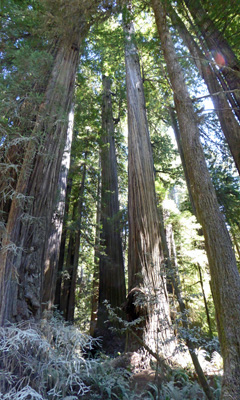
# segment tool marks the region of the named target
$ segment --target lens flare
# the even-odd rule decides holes
[[[217,65],[221,67],[225,66],[226,64],[225,60],[222,54],[218,52],[216,52],[215,56],[214,54],[214,59]]]

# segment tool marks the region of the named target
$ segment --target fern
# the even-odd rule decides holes
[[[96,340],[86,335],[81,334],[77,329],[64,323],[55,317],[50,320],[42,320],[41,325],[28,323],[14,324],[8,326],[0,329],[0,363],[1,371],[0,390],[2,399],[29,399],[28,395],[33,399],[60,399],[70,395],[76,395],[81,396],[88,392],[89,388],[85,382],[92,367],[90,360],[86,360],[83,356],[85,348],[91,348]]]

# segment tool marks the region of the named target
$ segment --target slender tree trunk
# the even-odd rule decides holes
[[[170,319],[169,302],[167,293],[163,251],[161,245],[159,222],[155,190],[153,160],[146,113],[145,99],[137,49],[134,40],[134,25],[129,20],[129,15],[126,15],[124,24],[125,38],[125,52],[128,119],[128,197],[129,231],[128,273],[129,277],[129,300],[133,297],[133,304],[128,305],[129,310],[136,304],[139,289],[143,292],[145,305],[147,309],[143,330],[138,332],[147,344],[155,351],[157,340],[157,346],[165,357],[170,356],[175,349],[175,341]],[[138,316],[137,307],[135,307],[135,317]]]
[[[72,187],[72,178],[70,178],[69,180],[68,178],[67,189],[65,207],[64,223],[63,232],[61,238],[59,253],[57,276],[55,292],[54,301],[55,306],[60,310],[60,306],[62,287],[63,275],[62,277],[63,272],[64,264],[65,253],[67,237],[67,226],[66,228],[67,217],[69,213],[70,198]],[[70,172],[71,170],[71,165],[70,167]]]
[[[160,222],[160,232],[164,257],[165,264],[166,268],[167,284],[168,295],[169,294],[174,295],[174,289],[172,284],[171,273],[171,260],[167,241],[166,237],[166,233],[164,225],[164,218],[163,209],[161,205],[158,205],[159,218]]]
[[[180,277],[179,277],[176,253],[172,227],[168,227],[168,239],[165,233],[164,229],[161,229],[161,236],[163,247],[167,272],[168,277],[172,284],[177,301],[179,305],[180,311],[182,315],[182,325],[187,333],[189,329],[188,312],[186,306],[182,297],[181,288]],[[195,343],[191,339],[190,334],[185,340],[187,346],[197,375],[200,383],[206,395],[208,400],[213,400],[213,396],[210,388],[203,371],[198,359],[197,355],[195,351]],[[163,223],[164,220],[162,208],[160,206],[160,217]]]
[[[238,89],[232,90],[229,90],[229,87],[222,73],[221,72],[214,63],[212,63],[211,57],[208,52],[207,53],[205,49],[206,58],[208,58],[208,59],[211,64],[212,68],[220,83],[223,89],[227,99],[238,121],[239,124],[240,122],[240,108],[238,104],[236,104],[236,101],[234,96],[233,98],[233,93],[238,93],[236,92],[240,90]]]
[[[70,163],[70,157],[72,140],[74,117],[73,107],[69,115],[68,128],[66,141],[58,184],[58,196],[57,203],[53,217],[51,234],[48,240],[48,246],[45,264],[43,292],[43,308],[46,309],[51,310],[54,303],[55,292],[56,286],[58,265],[61,241],[63,226],[67,186],[67,179]]]
[[[83,169],[83,173],[80,192],[78,207],[78,229],[75,235],[75,242],[73,262],[73,268],[71,280],[70,290],[68,304],[67,320],[73,322],[74,320],[75,299],[75,295],[77,278],[78,266],[79,258],[80,244],[82,225],[83,202],[83,196],[85,187],[86,173],[86,164],[85,162]],[[85,153],[85,161],[86,159],[87,153]]]
[[[100,209],[101,211],[101,204],[100,199],[101,201],[100,192],[101,190],[100,173],[98,177],[97,195],[97,199],[96,222],[95,240],[94,261],[94,266],[92,286],[91,309],[90,331],[90,335],[93,336],[96,329],[97,321],[98,302],[99,296],[99,271],[100,249],[100,230],[101,214]],[[99,172],[101,167],[100,156],[99,158]]]
[[[81,234],[82,209],[83,207],[83,197],[85,188],[86,172],[86,162],[85,162],[82,171],[82,178],[80,186],[77,200],[73,208],[73,213],[72,220],[78,226],[75,230],[70,232],[70,236],[68,246],[68,251],[66,261],[65,274],[63,288],[60,301],[60,309],[63,314],[65,319],[70,322],[74,322],[75,296],[75,292],[77,277],[79,255],[79,251]],[[87,156],[87,153],[85,153],[85,161]]]
[[[207,86],[223,132],[233,157],[239,173],[240,175],[240,127],[227,100],[227,96],[224,92],[211,63],[209,63],[200,48],[194,40],[182,21],[172,7],[168,7],[173,24],[178,30],[185,44],[188,48],[199,71]]]
[[[66,260],[63,266],[62,275],[62,285],[60,295],[59,309],[63,316],[66,321],[67,319],[68,311],[69,295],[70,291],[74,260],[75,238],[75,233],[74,231],[70,231],[70,233],[67,245],[67,249]],[[73,207],[72,216],[72,221],[75,221],[76,217],[77,203],[75,203]]]
[[[232,228],[231,233],[231,234],[233,238],[233,242],[236,249],[237,254],[240,261],[240,250],[238,238],[237,238],[235,233],[234,232]]]
[[[200,282],[203,296],[204,304],[206,313],[207,321],[209,329],[209,337],[212,338],[213,338],[213,335],[212,330],[210,316],[207,301],[204,289],[202,274],[201,268],[200,264],[197,264],[198,269],[199,273]]]
[[[101,217],[102,229],[100,237],[101,245],[104,249],[105,253],[100,255],[99,275],[99,301],[96,334],[104,335],[103,346],[107,346],[111,345],[112,337],[105,322],[108,317],[103,301],[106,300],[110,303],[112,307],[120,307],[124,301],[126,296],[124,269],[122,246],[120,232],[120,223],[118,191],[117,164],[114,137],[114,128],[111,97],[111,82],[109,77],[103,75],[103,93],[102,116],[102,137],[103,145],[101,151]]]
[[[186,5],[191,13],[193,18],[211,53],[216,63],[221,67],[221,71],[228,85],[229,89],[233,90],[232,97],[235,98],[236,104],[240,109],[240,65],[239,61],[224,36],[216,27],[202,6],[201,2],[198,0],[185,0]]]
[[[240,279],[230,237],[218,205],[216,196],[207,167],[202,147],[200,142],[198,129],[192,104],[177,57],[166,21],[166,12],[161,2],[157,0],[152,0],[156,21],[171,84],[174,92],[174,100],[179,122],[182,145],[193,196],[198,218],[203,228],[210,270],[213,298],[215,306],[219,337],[224,363],[224,372],[221,399],[238,398],[240,391],[240,340],[239,336],[240,326]]]
[[[43,277],[47,246],[57,189],[62,157],[66,140],[67,128],[67,117],[70,111],[74,89],[75,76],[79,58],[79,47],[86,30],[86,25],[79,23],[80,27],[71,37],[70,41],[63,41],[58,44],[58,50],[43,102],[40,108],[39,113],[31,139],[27,148],[16,188],[16,193],[12,202],[7,225],[7,234],[3,242],[0,266],[0,324],[4,324],[6,320],[12,320],[35,318],[40,318],[43,287]]]
[[[177,120],[174,109],[170,106],[168,108],[171,120],[172,126],[177,144],[179,153],[181,160],[182,165],[187,186],[190,201],[194,215],[196,215],[196,211],[195,206],[193,199],[192,193],[189,176],[188,176],[184,154],[182,147],[181,138]]]

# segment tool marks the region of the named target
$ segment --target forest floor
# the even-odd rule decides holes
[[[143,352],[124,353],[114,357],[107,355],[101,351],[93,357],[89,357],[89,350],[93,349],[98,340],[80,332],[76,327],[67,324],[57,318],[42,320],[39,324],[27,322],[13,324],[0,328],[0,400],[99,400],[103,399],[132,400],[200,400],[205,399],[204,393],[198,382],[192,367],[189,363],[187,353],[183,355],[186,365],[173,367],[166,373],[161,373],[161,366],[152,360]],[[201,350],[198,354],[205,373],[213,392],[214,399],[218,400],[220,396],[221,368],[221,357],[217,352],[213,353],[211,359],[207,359],[206,351]]]
[[[128,353],[115,358],[111,361],[111,365],[115,368],[131,369],[131,376],[129,380],[129,386],[132,393],[135,393],[136,399],[143,399],[186,400],[184,399],[198,400],[205,399],[206,397],[201,387],[199,386],[197,376],[191,363],[191,359],[185,348],[185,352],[180,355],[179,360],[183,365],[176,364],[167,375],[161,372],[161,366],[157,365],[154,360],[146,359],[146,353],[138,352]],[[220,397],[220,385],[222,373],[223,373],[221,356],[215,351],[211,359],[207,359],[206,351],[200,350],[198,356],[209,384],[213,391],[215,400]]]

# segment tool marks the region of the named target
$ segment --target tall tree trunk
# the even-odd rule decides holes
[[[103,346],[107,346],[111,344],[112,338],[105,322],[108,317],[103,301],[106,300],[110,303],[112,307],[119,307],[124,302],[126,295],[124,269],[122,246],[120,232],[120,222],[118,192],[117,163],[114,136],[114,128],[111,97],[111,82],[109,77],[103,75],[103,91],[102,114],[102,140],[103,144],[101,150],[101,216],[102,230],[100,236],[101,245],[103,246],[105,254],[100,254],[99,275],[99,298],[98,315],[96,333],[98,335],[103,335]]]
[[[137,49],[134,40],[134,27],[127,14],[124,19],[126,79],[127,91],[128,123],[128,197],[129,231],[128,273],[129,277],[129,300],[133,298],[133,305],[128,305],[129,311],[138,300],[136,299],[139,288],[144,296],[145,307],[147,307],[147,315],[144,322],[144,329],[138,332],[147,344],[154,352],[158,341],[157,347],[165,357],[170,356],[175,349],[175,341],[170,319],[169,302],[167,293],[163,251],[161,245],[159,222],[156,199],[152,151],[146,114],[146,109],[143,86]],[[136,293],[133,297],[134,291],[136,289]]]
[[[72,275],[74,259],[75,239],[75,233],[74,231],[70,231],[67,246],[66,260],[65,263],[63,258],[62,282],[60,294],[59,308],[65,320],[67,320],[69,297]],[[71,221],[75,221],[76,218],[77,202],[73,205],[72,217]]]
[[[200,140],[193,107],[176,54],[170,33],[167,26],[165,8],[159,0],[152,0],[152,4],[169,76],[174,94],[174,98],[180,129],[182,146],[186,163],[186,166],[192,189],[192,193],[199,221],[202,224],[210,270],[213,298],[215,306],[219,337],[224,363],[224,374],[222,384],[221,399],[237,398],[240,392],[240,340],[239,336],[240,326],[240,279],[230,237],[218,205],[216,195],[209,174]]]
[[[209,337],[212,338],[213,338],[213,336],[211,324],[210,315],[209,310],[205,293],[203,281],[201,268],[200,264],[197,264],[197,266],[199,274],[200,283],[202,291],[202,292],[204,303],[206,313],[207,321],[209,329]]]
[[[65,206],[64,225],[61,240],[59,252],[59,256],[57,270],[57,275],[55,291],[54,302],[55,306],[60,310],[60,305],[62,288],[63,274],[64,262],[66,245],[67,237],[67,228],[66,224],[68,215],[69,214],[70,198],[72,187],[72,178],[71,176],[68,180],[67,185],[67,189]],[[72,165],[70,165],[70,170],[71,172]]]
[[[170,105],[168,108],[171,120],[172,128],[173,129],[178,148],[179,153],[181,160],[182,165],[187,186],[190,201],[194,215],[196,215],[196,211],[195,206],[193,199],[190,181],[187,171],[186,162],[185,163],[184,153],[182,148],[181,137],[175,113],[175,111]]]
[[[10,209],[11,205],[11,199],[16,187],[17,178],[21,163],[23,158],[24,152],[24,146],[20,146],[15,144],[3,143],[0,148],[0,193],[1,197],[0,202],[0,248],[2,243],[3,238],[6,233],[5,229],[7,222]]]
[[[94,260],[94,266],[92,286],[91,309],[90,331],[90,335],[93,336],[96,329],[97,319],[98,304],[99,294],[99,271],[100,249],[100,233],[101,211],[101,203],[100,188],[101,190],[100,174],[98,176],[97,195],[97,199],[96,222],[95,239]],[[99,172],[101,167],[100,156],[99,157]]]
[[[233,157],[239,173],[240,175],[240,127],[228,102],[226,95],[223,91],[223,89],[219,82],[216,74],[211,63],[209,63],[198,45],[194,40],[182,21],[173,8],[168,6],[171,18],[174,25],[178,30],[185,44],[188,48],[199,71],[207,86],[223,132]]]
[[[83,173],[80,192],[78,207],[78,229],[75,235],[74,257],[73,258],[73,269],[71,279],[70,291],[69,296],[68,302],[67,321],[74,322],[75,297],[76,285],[77,281],[77,277],[79,257],[80,245],[82,225],[83,202],[83,196],[85,187],[86,173],[86,164],[85,162],[83,169]],[[86,159],[87,153],[85,153],[85,161]]]
[[[48,240],[48,247],[46,257],[44,274],[43,295],[43,308],[46,309],[51,310],[54,303],[55,292],[56,286],[58,265],[61,241],[63,226],[67,186],[67,178],[70,165],[70,157],[72,140],[74,117],[74,111],[72,107],[69,117],[67,135],[65,147],[62,161],[60,174],[59,178],[57,203],[55,209],[52,224],[51,234]]]
[[[0,219],[6,224],[8,220],[8,216],[10,211],[12,199],[16,188],[18,178],[24,158],[24,155],[29,142],[29,138],[34,127],[39,108],[38,101],[29,100],[29,94],[25,98],[21,100],[18,106],[16,101],[17,114],[13,116],[10,115],[10,119],[13,131],[15,128],[15,133],[10,135],[10,140],[7,133],[1,125],[1,132],[5,138],[0,148],[0,158],[1,162],[0,167],[0,192],[1,196],[0,205]],[[32,93],[36,93],[39,98],[45,94],[52,65],[56,56],[57,50],[56,41],[55,40],[48,49],[48,56],[52,60],[45,71],[43,76],[32,85]],[[28,73],[32,71],[25,71]],[[25,80],[26,76],[22,78]]]
[[[2,252],[0,264],[0,324],[4,324],[6,320],[12,320],[35,318],[40,318],[43,287],[43,277],[48,240],[55,201],[62,157],[66,140],[67,128],[67,118],[71,107],[74,89],[75,76],[79,58],[79,47],[86,32],[86,24],[79,22],[79,27],[71,36],[70,40],[65,40],[57,44],[58,50],[43,102],[40,107],[39,114],[27,148],[16,188],[16,193],[12,201],[7,226],[7,234],[3,241]]]
[[[236,235],[233,229],[231,229],[231,234],[233,238],[233,242],[236,250],[237,256],[238,254],[238,258],[240,261],[240,250],[239,243],[239,239]]]
[[[79,256],[80,241],[81,235],[81,226],[83,206],[83,197],[85,188],[86,172],[86,163],[87,151],[85,154],[85,162],[83,166],[82,173],[82,178],[76,203],[74,203],[72,220],[77,227],[72,231],[70,232],[70,236],[68,246],[68,251],[66,261],[66,266],[64,270],[66,275],[64,279],[63,289],[60,301],[60,309],[63,313],[65,319],[70,322],[74,322],[75,297],[75,293],[77,277]]]
[[[199,30],[207,45],[209,50],[212,54],[213,58],[217,64],[221,67],[221,71],[227,83],[229,88],[233,91],[231,96],[235,99],[238,110],[240,107],[240,63],[224,36],[216,27],[214,23],[210,18],[199,0],[185,0],[185,4],[186,4]]]

